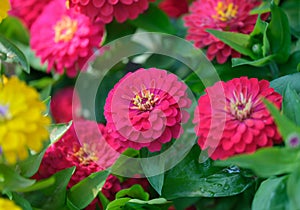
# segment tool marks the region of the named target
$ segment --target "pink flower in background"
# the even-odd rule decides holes
[[[45,8],[43,12],[31,27],[30,34],[31,38],[30,45],[39,57],[41,57],[42,62],[47,62],[48,66],[47,71],[49,72],[53,68],[59,74],[63,74],[66,70],[66,74],[70,77],[75,77],[80,70],[84,70],[83,68],[85,64],[92,55],[95,49],[99,48],[103,38],[104,30],[104,26],[100,23],[92,23],[88,17],[82,14],[77,12],[73,9],[66,9],[65,2],[64,0],[54,0]]]
[[[186,92],[187,86],[182,82],[178,80],[177,76],[173,74],[169,74],[164,70],[152,68],[148,69],[140,69],[133,73],[129,73],[118,82],[109,94],[103,111],[107,121],[107,127],[112,136],[117,140],[121,146],[139,149],[146,146],[150,151],[160,151],[162,144],[169,142],[173,138],[179,138],[182,132],[181,123],[185,123],[190,115],[184,109],[190,107],[191,101],[188,97]]]
[[[237,0],[198,0],[190,5],[190,14],[184,17],[185,24],[188,28],[188,32],[186,39],[194,42],[196,47],[201,48],[208,47],[206,53],[209,60],[217,59],[217,62],[221,64],[226,62],[229,57],[240,57],[240,54],[206,31],[206,29],[213,29],[225,31],[237,32],[247,34],[251,33],[257,20],[257,15],[249,15],[250,11],[261,3],[261,1]]]
[[[107,132],[107,129],[102,124],[98,124],[95,122],[83,120],[81,121],[75,121],[68,131],[63,136],[63,137],[48,148],[43,158],[42,162],[38,171],[34,178],[39,179],[46,178],[61,170],[65,169],[69,167],[76,166],[76,170],[72,176],[68,186],[70,188],[81,180],[93,173],[110,167],[116,160],[119,157],[120,153],[111,148],[107,143],[111,137]]]
[[[246,153],[252,153],[259,148],[272,146],[275,143],[280,143],[282,140],[272,117],[270,113],[262,102],[263,98],[273,103],[277,108],[281,108],[282,96],[269,86],[269,82],[265,80],[259,81],[255,78],[248,79],[247,77],[242,77],[233,79],[227,82],[217,82],[214,86],[206,88],[206,94],[200,97],[197,107],[195,111],[194,122],[196,124],[195,131],[199,138],[198,143],[202,150],[207,149],[212,159],[224,159],[237,154]],[[221,139],[213,138],[221,133]],[[213,118],[215,123],[211,124]],[[224,123],[224,129],[221,128]],[[223,87],[218,89],[218,86]]]
[[[83,1],[75,0],[69,0],[69,4],[71,8],[75,8],[84,14],[88,16],[97,21],[99,20],[104,23],[108,23],[112,22],[114,18],[121,23],[129,19],[133,19],[137,18],[139,14],[143,13],[144,11],[148,9],[149,4],[149,0],[87,0]]]
[[[181,1],[175,0],[164,0],[158,4],[159,8],[165,12],[168,16],[173,18],[177,18],[184,14],[188,12],[188,1],[186,0],[179,0]]]
[[[11,6],[10,15],[15,16],[21,19],[28,28],[30,29],[33,23],[38,17],[42,12],[45,6],[50,2],[53,0],[10,0]]]
[[[51,113],[53,118],[56,123],[66,123],[74,119],[79,119],[81,116],[81,104],[80,99],[77,93],[74,88],[75,87],[67,87],[58,91],[52,96],[51,101],[50,107]],[[75,113],[73,115],[73,111],[74,109]]]

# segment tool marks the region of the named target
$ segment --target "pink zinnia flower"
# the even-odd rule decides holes
[[[56,123],[66,123],[70,121],[74,118],[75,119],[79,119],[81,116],[81,104],[80,99],[74,87],[67,87],[62,89],[61,89],[54,94],[51,99],[50,107],[51,113],[53,118]],[[75,111],[74,116],[73,114],[73,110]]]
[[[195,111],[194,122],[196,125],[195,130],[198,137],[199,135],[198,144],[203,149],[207,149],[212,159],[224,159],[236,154],[245,153],[252,153],[259,148],[272,146],[274,142],[279,144],[282,140],[272,117],[270,113],[263,103],[262,99],[265,99],[273,103],[276,107],[281,108],[282,96],[269,86],[269,82],[265,80],[259,81],[255,78],[248,79],[246,76],[240,78],[236,78],[227,82],[217,82],[214,86],[206,88],[206,94],[200,97],[198,102],[198,106]]]
[[[184,14],[188,12],[188,1],[186,0],[179,0],[181,1],[175,0],[165,0],[159,3],[159,8],[165,12],[168,16],[173,18],[177,18]]]
[[[44,156],[38,171],[34,178],[39,179],[46,178],[61,170],[65,169],[69,167],[76,166],[75,172],[72,176],[68,185],[69,189],[71,187],[92,173],[108,168],[114,163],[119,156],[120,153],[111,148],[111,147],[107,142],[111,137],[107,132],[106,127],[95,122],[83,120],[81,121],[75,121],[68,131],[63,136],[63,137],[48,148]]]
[[[112,22],[114,18],[121,23],[129,19],[133,19],[137,18],[139,14],[143,13],[148,8],[149,4],[149,0],[87,0],[83,1],[75,0],[69,0],[69,4],[71,8],[75,8],[84,14],[89,16],[94,20],[98,20],[104,23],[108,23]]]
[[[17,17],[21,19],[26,26],[30,29],[33,23],[38,17],[42,12],[44,8],[48,3],[52,1],[53,0],[24,0],[10,0],[11,6],[10,15],[12,15]]]
[[[237,32],[247,34],[251,33],[257,20],[257,15],[249,15],[250,11],[255,7],[259,5],[261,1],[245,0],[196,0],[190,7],[190,14],[184,17],[185,24],[188,28],[187,40],[194,41],[196,47],[201,48],[208,46],[206,53],[209,60],[212,60],[216,57],[218,63],[222,64],[226,62],[229,56],[236,57],[240,57],[240,54],[206,31],[206,29],[213,29],[225,31]]]
[[[109,94],[104,109],[104,114],[107,120],[107,126],[114,138],[119,141],[120,145],[124,147],[130,147],[135,149],[139,149],[146,146],[150,151],[160,151],[162,144],[169,142],[173,138],[178,138],[182,132],[181,123],[185,123],[190,115],[183,109],[190,107],[191,102],[186,93],[187,86],[182,82],[178,80],[177,76],[173,74],[169,74],[164,70],[152,68],[148,69],[140,69],[133,73],[129,73],[116,84]]]
[[[38,19],[33,24],[30,31],[31,38],[30,43],[32,49],[36,51],[37,56],[41,57],[42,62],[48,62],[48,73],[53,67],[58,74],[63,74],[65,70],[69,77],[76,77],[78,70],[83,70],[84,65],[93,54],[94,50],[100,47],[104,32],[104,26],[100,23],[92,23],[88,17],[82,14],[77,12],[73,9],[66,9],[65,2],[64,0],[55,0],[48,5]]]

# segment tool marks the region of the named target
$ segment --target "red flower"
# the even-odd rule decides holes
[[[48,148],[44,156],[39,169],[37,173],[34,177],[37,179],[41,179],[46,178],[61,170],[74,166],[76,166],[76,170],[72,176],[68,186],[70,188],[81,180],[93,173],[110,167],[116,160],[119,156],[120,153],[112,149],[107,143],[111,137],[107,132],[107,129],[101,124],[97,124],[96,122],[88,121],[75,121],[68,131],[63,136],[63,137]]]
[[[272,117],[262,101],[263,98],[271,102],[279,108],[281,108],[282,96],[276,92],[269,86],[269,82],[265,80],[258,81],[256,78],[249,79],[245,77],[236,78],[227,82],[218,82],[213,86],[206,89],[206,94],[200,97],[198,102],[198,106],[195,111],[194,122],[196,125],[195,130],[198,137],[199,135],[198,144],[203,150],[207,149],[212,159],[224,159],[236,154],[245,153],[251,153],[257,150],[258,148],[271,146],[275,143],[280,143],[282,140]]]
[[[12,15],[17,17],[21,19],[28,28],[30,29],[33,23],[38,17],[42,12],[45,6],[50,2],[53,0],[24,0],[10,0],[11,6],[10,15]]]
[[[73,87],[68,87],[60,90],[56,92],[53,96],[51,100],[50,108],[52,116],[54,119],[56,123],[66,123],[70,121],[74,118],[75,119],[79,119],[81,114],[81,104],[80,99],[77,93]],[[72,111],[74,110],[75,111],[74,116],[72,112]]]
[[[138,17],[138,15],[142,13],[148,8],[149,2],[148,0],[92,0],[79,1],[77,0],[69,0],[69,4],[71,8],[75,8],[84,14],[88,16],[97,21],[98,20],[104,23],[110,23],[115,18],[118,22],[122,23],[128,19],[134,19]]]
[[[79,70],[83,70],[84,65],[93,54],[95,49],[98,49],[102,41],[104,32],[104,25],[100,23],[92,23],[90,19],[86,16],[77,12],[73,9],[67,9],[65,5],[65,1],[55,0],[46,7],[43,12],[31,27],[30,34],[31,37],[30,44],[33,50],[36,51],[37,56],[41,57],[42,62],[48,62],[48,73],[53,67],[58,74],[63,74],[65,70],[69,77],[75,77]]]
[[[140,69],[133,73],[129,73],[116,84],[113,90],[110,91],[104,109],[104,114],[107,120],[107,126],[112,136],[119,141],[119,144],[125,148],[130,147],[135,149],[139,149],[146,146],[150,151],[160,151],[162,144],[169,142],[173,138],[178,138],[182,132],[181,123],[185,123],[189,116],[184,109],[190,107],[191,101],[187,95],[186,90],[187,86],[182,82],[178,81],[178,78],[173,74],[168,74],[166,71],[153,68],[147,69]]]
[[[188,28],[187,40],[194,41],[196,47],[201,48],[207,47],[207,56],[209,60],[213,60],[216,57],[218,63],[222,64],[226,62],[229,56],[238,57],[241,55],[206,31],[206,29],[213,29],[225,31],[237,32],[247,34],[251,33],[257,20],[257,15],[249,15],[250,11],[255,7],[259,5],[261,1],[243,0],[196,0],[190,7],[190,14],[184,17],[185,24]]]
[[[177,18],[184,14],[188,12],[188,1],[186,0],[165,0],[160,3],[159,4],[159,8],[164,11],[167,15],[173,18]]]

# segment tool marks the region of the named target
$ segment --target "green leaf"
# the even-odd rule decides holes
[[[289,177],[287,183],[287,193],[289,198],[291,202],[291,209],[300,209],[300,202],[299,198],[300,192],[300,178],[299,180],[300,174],[300,168],[298,167]]]
[[[168,210],[168,209],[172,204],[172,202],[165,200],[167,199],[161,198],[157,198],[148,201],[144,201],[136,199],[132,199],[127,202],[124,207],[126,209],[138,210],[138,209],[142,210],[146,209],[153,210]]]
[[[72,121],[67,124],[59,124],[51,125],[50,128],[50,139],[51,143],[54,143],[60,139],[71,126],[72,125]]]
[[[32,208],[29,202],[25,199],[19,194],[15,192],[13,192],[12,195],[12,199],[16,204],[22,208],[22,210],[32,210]]]
[[[244,55],[248,56],[254,59],[255,57],[254,53],[248,48],[250,40],[250,35],[232,32],[228,32],[211,29],[207,29],[206,31],[222,41],[231,47],[235,50],[239,52]]]
[[[287,145],[290,145],[290,141],[292,137],[297,136],[300,140],[300,127],[298,127],[291,121],[285,116],[280,114],[279,110],[270,102],[269,102],[266,100],[264,100],[264,102],[266,106],[271,113],[277,126],[280,133],[285,141],[286,146]]]
[[[136,184],[127,189],[124,189],[120,191],[116,194],[116,199],[127,197],[134,198],[146,201],[150,200],[149,199],[149,194],[146,192],[144,190],[141,186],[141,185]]]
[[[287,117],[295,124],[298,126],[300,126],[300,98],[298,94],[297,94],[295,90],[291,89],[290,85],[287,85],[287,87],[283,96],[283,101],[282,106],[283,114]]]
[[[279,64],[280,73],[284,74],[283,75],[296,73],[300,71],[297,69],[300,62],[300,51],[295,51],[295,52],[291,54],[287,62],[283,64]]]
[[[262,14],[268,12],[270,12],[270,2],[268,1],[263,1],[259,6],[251,10],[250,13],[251,15],[258,14]]]
[[[288,19],[284,12],[283,12],[281,8],[280,8],[274,4],[271,4],[271,21],[269,25],[267,33],[268,39],[269,40],[272,53],[276,55],[275,60],[279,63],[283,63],[287,61],[289,57],[291,45],[291,37],[289,24]]]
[[[109,174],[109,171],[105,170],[104,171],[100,171],[92,174],[75,185],[69,190],[68,196],[68,200],[72,202],[72,204],[76,206],[77,208],[82,209],[89,205],[97,195],[103,186]]]
[[[125,208],[123,208],[128,201],[132,199],[130,198],[119,198],[121,199],[117,199],[108,204],[107,208],[105,209],[108,210],[121,210]]]
[[[221,166],[226,166],[235,165],[239,167],[244,168],[250,169],[256,174],[261,177],[269,177],[275,175],[279,175],[287,173],[291,173],[299,164],[300,151],[296,149],[290,148],[286,148],[272,147],[270,148],[263,148],[258,150],[252,154],[243,154],[234,156],[222,161],[216,161],[214,165]]]
[[[29,156],[26,160],[22,161],[17,164],[17,168],[19,169],[22,176],[29,177],[33,176],[38,170],[43,157],[46,151],[46,149],[45,149],[39,153]]]
[[[281,7],[287,16],[288,19],[290,24],[292,34],[300,38],[300,12],[299,14],[300,2],[297,0],[286,0],[282,2]]]
[[[282,95],[283,95],[285,90],[286,90],[287,85],[289,84],[291,88],[295,90],[298,93],[300,93],[300,82],[299,84],[300,78],[300,73],[295,73],[293,74],[287,75],[274,80],[270,82],[270,86],[274,88],[274,90]]]
[[[8,16],[1,22],[0,29],[0,34],[4,35],[7,38],[14,41],[20,42],[27,45],[29,44],[29,35],[28,31],[24,26],[24,25],[19,18]]]
[[[197,144],[184,159],[180,163],[170,170],[165,174],[165,179],[163,188],[162,192],[162,196],[169,200],[182,197],[212,197],[229,196],[239,194],[252,185],[255,179],[245,172],[242,171],[237,168],[226,168],[224,169],[217,167],[212,166],[212,161],[209,159],[203,163],[199,163],[198,161],[200,153],[199,147]]]
[[[17,48],[13,43],[0,34],[0,58],[1,60],[1,57],[4,62],[15,63],[19,64],[25,72],[30,73],[30,69],[29,64],[25,56],[22,51]]]
[[[50,177],[50,178],[35,182],[34,184],[28,187],[18,190],[20,192],[28,192],[40,190],[46,188],[55,183],[55,179],[54,177]]]
[[[102,192],[101,191],[98,193],[98,197],[103,208],[104,209],[106,209],[108,204],[110,203],[110,202]]]
[[[261,184],[255,195],[252,206],[252,210],[289,210],[289,203],[286,191],[286,186],[287,176],[282,176],[284,177],[275,178],[273,177],[268,179]]]
[[[150,4],[148,10],[142,14],[137,18],[133,20],[131,20],[128,22],[135,26],[146,30],[152,32],[161,32],[171,34],[175,34],[175,30],[170,21],[170,20],[166,14],[156,6],[152,4]]]
[[[75,167],[71,167],[58,172],[49,178],[51,179],[52,177],[55,179],[55,183],[52,185],[46,188],[40,190],[28,192],[29,193],[24,193],[24,197],[30,202],[33,207],[38,208],[45,210],[61,209],[65,208],[66,204],[66,200],[67,186],[69,182],[71,177],[75,171]]]
[[[255,60],[251,61],[243,58],[232,58],[232,66],[234,67],[242,65],[249,65],[257,67],[261,67],[266,65],[267,64],[275,58],[275,55],[271,55],[269,56]]]
[[[257,42],[256,39],[260,39],[257,41],[261,42],[262,40],[262,45],[260,50],[262,51],[262,56],[265,57],[269,53],[270,49],[270,44],[267,37],[267,33],[268,25],[270,25],[266,22],[261,20],[261,19],[260,15],[257,19],[255,26],[253,30],[250,35],[251,39],[251,43],[253,41],[255,45],[255,42]],[[254,46],[252,46],[252,50],[254,50]],[[257,46],[259,46],[258,44]]]
[[[20,175],[10,167],[3,164],[0,164],[0,178],[1,176],[0,183],[0,190],[3,192],[12,191],[16,191],[21,190],[34,184],[35,182],[35,180],[25,178]]]

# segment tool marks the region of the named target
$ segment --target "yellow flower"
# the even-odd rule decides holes
[[[48,134],[47,127],[50,123],[50,119],[42,115],[46,108],[45,104],[40,101],[38,92],[21,81],[16,77],[11,77],[10,79],[0,82],[0,149],[8,163],[14,164],[18,160],[23,160],[28,157],[28,148],[37,152],[41,150],[43,146],[43,141],[48,138]]]
[[[12,201],[7,199],[0,198],[0,209],[6,210],[4,209],[15,210],[23,210]]]
[[[0,23],[1,23],[3,19],[7,17],[7,14],[10,9],[10,5],[9,0],[0,0]]]

